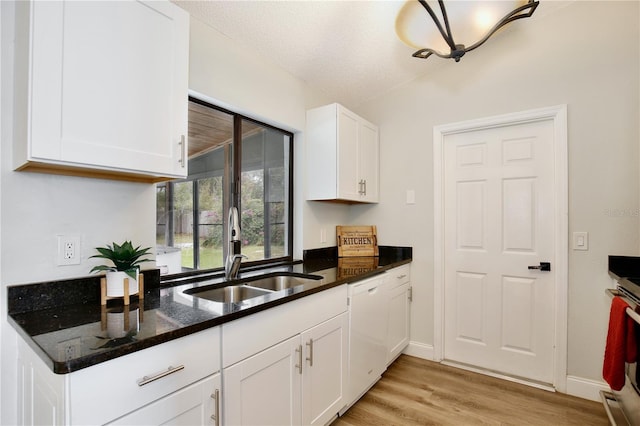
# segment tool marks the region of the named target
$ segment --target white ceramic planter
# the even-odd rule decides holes
[[[124,297],[124,279],[128,277],[129,283],[129,295],[136,295],[139,291],[138,279],[139,277],[139,269],[136,272],[136,280],[133,279],[123,271],[110,271],[106,273],[106,277],[107,297]]]

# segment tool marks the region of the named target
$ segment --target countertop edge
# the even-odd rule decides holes
[[[7,315],[9,322],[30,348],[34,350],[47,366],[56,374],[67,374],[143,350],[151,347],[177,339],[257,313],[317,293],[348,283],[363,280],[382,273],[386,271],[412,262],[412,258],[397,260],[371,271],[347,278],[341,278],[314,288],[263,303],[242,311],[234,312],[218,317],[206,320],[174,330],[133,342],[123,346],[119,346],[117,350],[84,356],[63,362],[57,361],[50,357],[46,352],[21,325],[16,322],[11,313]]]

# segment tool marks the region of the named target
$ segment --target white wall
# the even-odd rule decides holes
[[[13,3],[3,1],[0,5],[2,9],[2,82],[2,115],[0,155],[0,227],[2,234],[0,245],[2,266],[0,274],[0,281],[2,286],[1,313],[6,311],[6,287],[11,285],[83,276],[88,275],[94,261],[88,263],[87,258],[95,253],[94,248],[114,241],[119,242],[128,239],[145,246],[155,246],[155,185],[129,183],[21,172],[14,172],[11,165],[12,151],[12,55]],[[16,424],[16,387],[15,348],[16,334],[3,314],[0,325],[2,339],[1,358],[1,424]],[[77,233],[81,236],[81,265],[60,267],[55,264],[57,245],[56,234]]]
[[[566,103],[568,107],[569,166],[569,231],[589,231],[590,251],[569,251],[569,307],[568,375],[600,382],[609,305],[604,289],[611,284],[607,272],[607,254],[639,255],[639,145],[640,15],[638,2],[574,2],[545,17],[543,1],[533,18],[515,23],[518,31],[505,31],[456,63],[425,64],[428,75],[362,106],[360,112],[381,126],[381,202],[377,208],[355,207],[350,214],[350,222],[377,223],[381,242],[415,247],[412,273],[414,289],[412,340],[429,345],[433,343],[433,223],[432,128],[436,125]],[[416,205],[405,205],[406,189],[416,189]],[[443,61],[433,57],[426,61]]]
[[[2,25],[1,75],[2,111],[0,158],[0,227],[2,234],[0,245],[2,266],[0,273],[2,313],[6,305],[6,287],[10,285],[85,276],[96,262],[88,262],[86,258],[94,254],[93,247],[128,239],[145,246],[155,246],[155,185],[48,175],[13,171],[10,163],[13,137],[11,131],[13,93],[12,74],[14,7],[13,2],[0,2]],[[192,20],[191,39],[190,88],[223,106],[294,132],[296,136],[296,164],[300,164],[304,156],[302,133],[307,108],[330,102],[314,94],[305,84],[262,59],[245,53],[223,36],[196,20]],[[1,350],[0,387],[0,424],[15,424],[17,419],[16,384],[17,380],[15,364],[17,336],[3,314],[0,323]],[[72,233],[81,235],[81,266],[55,266],[56,234]],[[293,246],[298,256],[302,254],[303,183],[303,167],[296,169],[296,240]],[[322,222],[324,218],[311,215],[311,221]]]
[[[192,20],[190,88],[227,107],[296,133],[295,252],[298,257],[303,249],[334,245],[335,224],[372,223],[378,225],[380,243],[414,246],[414,294],[412,340],[427,345],[433,342],[432,272],[433,198],[431,135],[433,125],[563,103],[569,105],[570,193],[570,230],[590,231],[590,252],[570,252],[569,374],[599,381],[608,301],[602,291],[607,284],[606,257],[609,253],[638,254],[639,227],[637,213],[640,188],[638,173],[638,3],[576,2],[552,17],[522,22],[517,32],[505,31],[499,45],[491,41],[458,63],[424,65],[430,74],[355,110],[381,127],[381,203],[376,206],[355,206],[303,201],[304,179],[304,113],[306,109],[333,101],[313,92],[304,84],[261,58],[252,56],[197,20]],[[10,2],[0,2],[2,25],[2,112],[0,156],[0,284],[2,290],[0,304],[6,305],[6,285],[86,275],[90,267],[86,261],[94,246],[126,238],[154,246],[155,237],[155,194],[153,185],[137,184],[13,172],[9,164],[12,138],[10,130],[12,95],[10,49],[13,7]],[[0,424],[15,424],[15,333],[4,318],[0,319],[1,353],[1,391]],[[82,234],[82,266],[55,267],[55,234],[66,232]],[[404,205],[405,189],[416,189],[416,205]],[[326,228],[328,243],[319,243],[319,228]],[[607,216],[606,210],[623,212],[621,217]]]
[[[190,89],[205,99],[212,101],[216,104],[293,132],[295,140],[294,191],[295,204],[294,209],[294,257],[301,258],[303,249],[335,245],[335,226],[345,224],[348,219],[349,206],[345,205],[310,202],[304,201],[305,183],[304,165],[305,161],[304,132],[307,109],[332,102],[310,89],[307,85],[253,52],[247,52],[225,36],[198,20],[191,18],[190,60]],[[326,229],[328,243],[320,243],[320,228]]]
[[[189,85],[192,95],[228,109],[290,131],[294,133],[294,258],[301,258],[303,249],[336,246],[335,226],[348,224],[350,208],[347,204],[305,201],[306,175],[305,171],[306,155],[304,147],[304,133],[307,109],[336,101],[314,90],[302,81],[294,77],[255,52],[250,52],[198,19],[192,18],[190,36],[190,80]],[[326,233],[326,242],[320,242],[321,229]]]

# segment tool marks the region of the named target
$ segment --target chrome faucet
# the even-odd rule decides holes
[[[246,258],[246,256],[241,254],[235,254],[231,256],[227,256],[227,260],[225,264],[225,274],[226,280],[232,280],[236,279],[239,271],[242,258]]]
[[[226,280],[236,279],[239,271],[242,259],[247,257],[239,253],[240,249],[240,228],[237,207],[231,207],[229,211],[228,224],[228,232],[229,242],[225,264],[225,274]]]

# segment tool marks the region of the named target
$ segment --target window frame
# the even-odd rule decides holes
[[[287,236],[285,243],[286,254],[280,257],[242,262],[241,269],[293,261],[294,217],[294,133],[253,118],[224,108],[193,96],[189,94],[188,101],[216,110],[229,115],[233,118],[233,132],[231,146],[233,156],[230,162],[232,164],[231,177],[229,185],[225,185],[223,205],[227,207],[223,216],[223,240],[228,241],[227,228],[227,214],[229,207],[236,206],[242,218],[241,205],[242,143],[242,122],[246,121],[280,132],[289,139],[288,162],[288,177],[287,181],[288,189],[287,208],[288,224],[286,232]],[[168,212],[173,203],[172,193],[174,184],[191,181],[193,185],[193,229],[194,249],[194,269],[164,276],[167,277],[176,277],[220,271],[224,270],[224,266],[206,269],[196,269],[195,265],[198,265],[199,251],[195,249],[199,228],[197,202],[197,181],[203,176],[194,176],[181,179],[177,179],[165,182],[167,199],[165,203]],[[227,244],[223,244],[223,259],[227,254]],[[166,226],[169,230],[170,222],[168,216]],[[165,231],[165,236],[173,233],[173,229],[169,232]],[[166,242],[173,239],[173,235],[170,236]],[[264,214],[268,215],[268,210],[264,209]],[[267,203],[262,202],[266,209]]]

